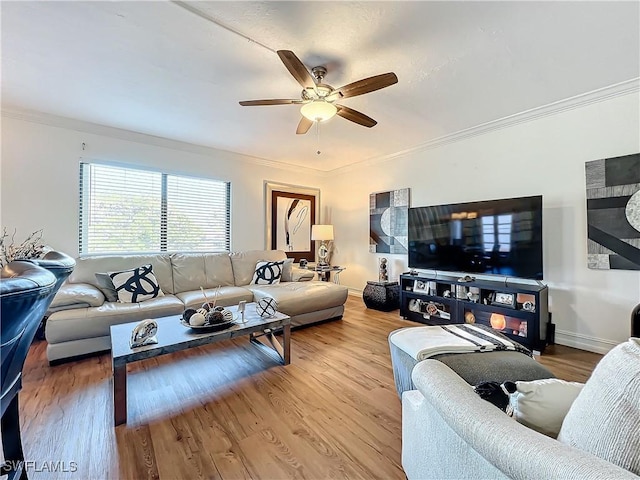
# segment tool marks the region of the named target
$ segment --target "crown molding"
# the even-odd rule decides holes
[[[400,151],[370,158],[328,171],[332,174],[344,174],[363,167],[371,166],[408,155],[413,153],[440,147],[494,131],[536,120],[618,97],[634,94],[640,91],[640,76],[633,79],[619,83],[528,110],[439,137]]]
[[[313,175],[326,178],[339,174],[347,173],[360,168],[375,165],[406,156],[410,154],[436,148],[495,131],[608,100],[613,98],[634,94],[640,91],[640,76],[632,79],[515,114],[478,125],[427,141],[423,143],[392,153],[374,157],[330,170],[323,170],[262,158],[222,149],[175,140],[64,117],[28,110],[20,110],[2,109],[2,117],[20,120],[116,138],[123,140],[209,156],[214,156],[220,152],[238,156],[239,160],[255,165]]]
[[[328,172],[316,169],[283,162],[279,162],[244,154],[238,152],[185,142],[118,128],[30,110],[10,109],[2,109],[1,113],[2,117],[19,120],[72,130],[90,134],[105,136],[122,140],[202,155],[209,156],[215,156],[221,152],[235,156],[241,161],[254,165],[258,165],[278,169],[319,176],[327,176]]]

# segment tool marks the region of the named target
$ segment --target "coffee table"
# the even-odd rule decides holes
[[[247,335],[252,343],[271,352],[275,352],[284,365],[288,365],[290,361],[290,317],[279,312],[269,318],[262,318],[256,312],[255,303],[247,303],[245,313],[246,323],[240,323],[240,318],[229,328],[218,331],[205,331],[191,329],[180,324],[180,315],[170,316],[156,319],[158,326],[157,339],[159,343],[131,349],[129,345],[132,331],[139,322],[134,322],[111,326],[111,345],[113,372],[114,426],[126,423],[127,417],[127,364],[191,348]],[[283,329],[282,346],[275,336],[274,332]],[[227,308],[239,317],[238,306],[228,306]],[[269,344],[263,343],[263,339],[268,340]]]

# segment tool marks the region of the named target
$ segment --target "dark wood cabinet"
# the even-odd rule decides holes
[[[540,283],[532,284],[513,279],[509,281],[497,280],[480,280],[464,281],[459,277],[437,274],[420,274],[403,274],[400,278],[400,315],[406,319],[430,325],[438,325],[462,323],[475,323],[489,326],[533,350],[542,351],[546,345],[547,324],[549,320],[548,301],[548,287]]]

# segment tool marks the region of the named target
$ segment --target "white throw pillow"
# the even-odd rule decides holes
[[[513,417],[519,422],[532,429],[551,437],[556,438],[561,428],[563,420],[577,396],[585,385],[577,382],[570,382],[553,378],[549,378],[527,382],[521,381],[516,382],[517,391],[511,394],[509,406],[513,413]]]
[[[640,339],[632,338],[626,342],[615,347],[600,361],[566,416],[558,437],[559,441],[595,455],[640,476]]]
[[[110,272],[108,274],[112,281],[117,293],[119,302],[124,303],[137,303],[164,295],[153,272],[152,265],[148,264],[134,269],[117,272]]]
[[[265,261],[261,261],[257,263],[251,284],[266,285],[272,285],[279,284],[281,279],[285,260],[276,262]]]

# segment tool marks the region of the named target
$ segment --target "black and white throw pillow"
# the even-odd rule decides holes
[[[117,272],[108,272],[118,295],[118,301],[122,303],[137,303],[164,295],[152,270],[152,265],[148,264],[134,269]]]
[[[284,261],[273,262],[267,261],[262,261],[257,263],[254,275],[251,284],[268,285],[272,285],[280,283],[283,271]]]

